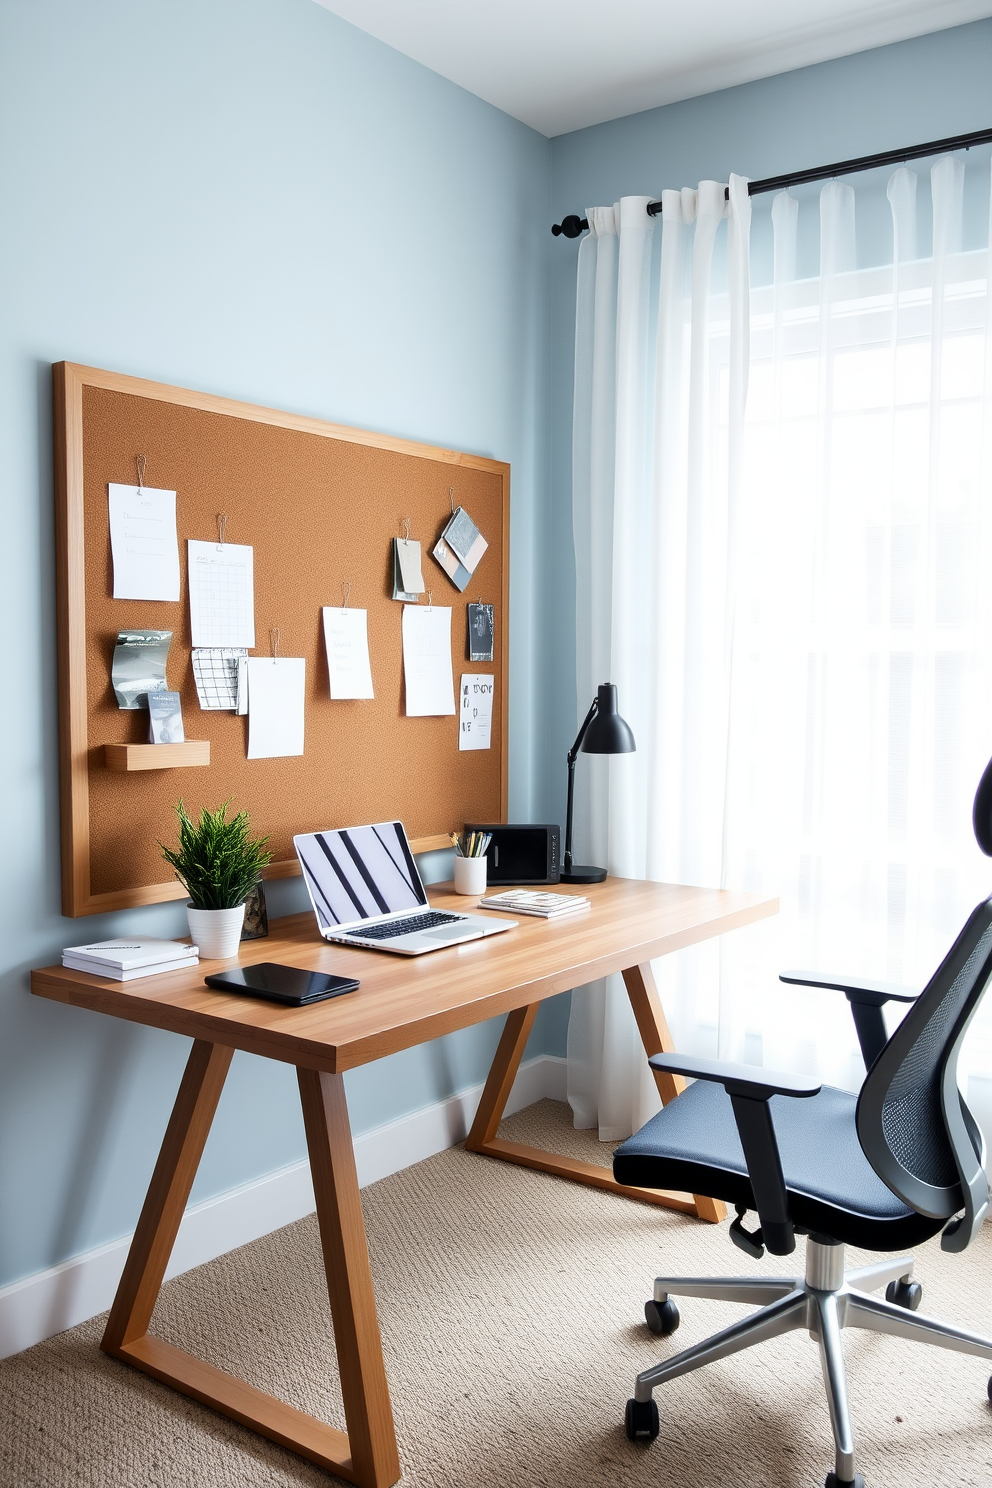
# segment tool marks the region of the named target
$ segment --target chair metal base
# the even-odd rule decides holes
[[[844,1246],[827,1244],[810,1238],[807,1242],[805,1278],[656,1278],[653,1297],[659,1304],[673,1295],[762,1304],[759,1311],[637,1376],[634,1399],[647,1403],[658,1385],[771,1338],[805,1328],[819,1347],[835,1445],[835,1480],[838,1486],[856,1483],[853,1437],[840,1330],[852,1327],[887,1333],[992,1360],[992,1340],[912,1312],[870,1294],[891,1282],[910,1279],[914,1260],[907,1255],[844,1273]]]

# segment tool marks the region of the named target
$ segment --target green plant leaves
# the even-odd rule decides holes
[[[244,810],[227,819],[228,800],[213,812],[202,807],[199,822],[191,820],[181,799],[176,806],[179,842],[178,851],[159,843],[163,856],[187,890],[193,907],[206,910],[234,908],[243,903],[260,877],[262,868],[271,861],[272,854],[264,850],[268,837],[251,839],[248,813]]]

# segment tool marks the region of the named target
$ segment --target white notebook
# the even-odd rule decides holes
[[[165,962],[159,962],[126,970],[64,954],[62,960],[62,966],[97,976],[124,982],[189,968],[198,964],[198,956],[189,956]]]
[[[479,907],[532,915],[549,919],[571,914],[589,908],[591,902],[588,897],[526,890],[509,890],[480,900]]]
[[[149,937],[119,937],[101,942],[63,948],[62,957],[72,957],[74,962],[81,962],[119,970],[128,970],[167,962],[198,959],[198,947],[182,942]]]

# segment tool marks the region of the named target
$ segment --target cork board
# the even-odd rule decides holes
[[[291,841],[295,832],[394,818],[403,820],[416,851],[439,846],[467,820],[505,820],[509,468],[506,464],[61,362],[55,373],[60,701],[64,913],[75,916],[183,897],[182,886],[166,877],[157,842],[175,840],[173,804],[246,807],[256,832],[268,834],[274,857],[269,878],[299,872]],[[306,658],[306,737],[303,757],[247,760],[247,718],[199,708],[190,660],[191,641],[186,576],[186,538],[216,540],[219,512],[227,514],[227,541],[254,547],[256,655],[269,655],[270,628],[279,628],[279,654]],[[422,545],[424,577],[435,604],[452,608],[452,661],[456,686],[461,671],[491,672],[496,677],[492,748],[459,753],[457,717],[407,718],[403,710],[401,604],[392,600],[392,547],[406,516]],[[119,629],[172,629],[167,683],[181,693],[186,738],[210,740],[210,764],[124,773],[106,768],[103,745],[146,741],[148,713],[119,710],[109,681],[112,652]],[[113,599],[107,482],[133,483],[138,454],[145,455],[145,485],[176,490],[182,592],[178,603]],[[341,603],[350,583],[349,605],[366,609],[375,698],[369,701],[330,701],[320,610]],[[428,553],[450,515],[449,487],[490,543],[467,592],[460,594]],[[480,599],[497,607],[493,663],[466,662],[466,603]]]

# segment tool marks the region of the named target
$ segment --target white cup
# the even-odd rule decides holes
[[[479,896],[485,892],[487,885],[487,860],[486,856],[474,857],[464,857],[456,855],[454,859],[454,885],[456,894]]]

